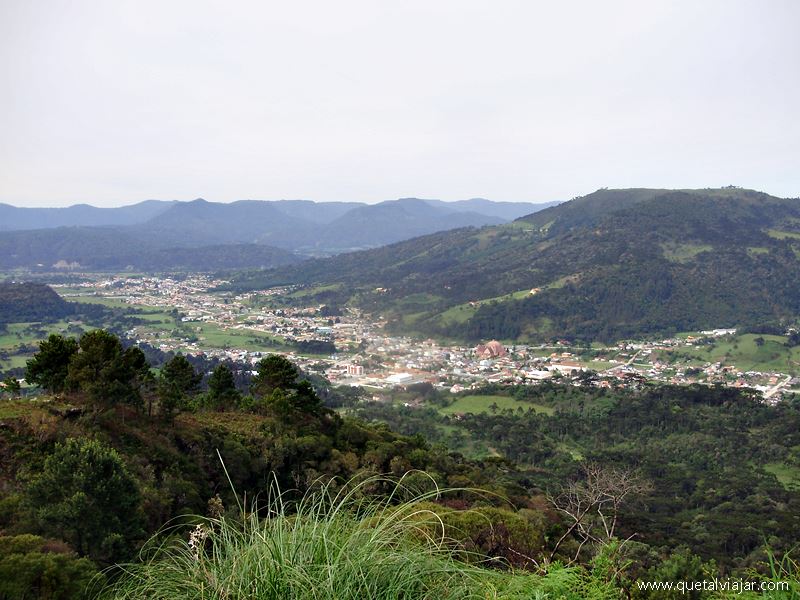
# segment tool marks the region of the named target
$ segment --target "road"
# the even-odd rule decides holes
[[[786,379],[764,392],[763,396],[765,401],[767,400],[777,393],[780,389],[788,385],[792,378],[790,374]]]
[[[605,373],[610,373],[616,370],[621,368],[630,366],[638,356],[642,350],[639,350],[626,362],[623,364],[619,364],[612,367],[602,372]]]

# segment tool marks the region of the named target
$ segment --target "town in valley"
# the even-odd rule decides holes
[[[88,275],[82,282],[52,286],[67,300],[130,307],[142,319],[124,335],[136,343],[150,345],[163,351],[217,357],[241,364],[255,364],[263,355],[274,352],[285,354],[305,370],[322,374],[334,385],[360,386],[373,393],[373,398],[381,399],[381,391],[424,381],[454,393],[493,384],[502,385],[536,384],[547,381],[606,387],[639,387],[647,381],[680,385],[699,384],[752,388],[761,392],[765,402],[773,403],[800,391],[799,363],[780,337],[738,333],[735,329],[724,328],[676,335],[665,339],[626,341],[613,345],[576,346],[565,340],[541,344],[503,343],[493,339],[474,345],[450,344],[440,341],[387,334],[383,321],[372,320],[357,309],[348,307],[333,312],[325,304],[302,305],[303,289],[281,287],[239,294],[216,291],[225,281],[206,275],[197,274],[185,276]],[[0,360],[10,361],[31,347],[4,348]],[[292,306],[281,301],[289,295],[293,299]],[[79,331],[74,323],[69,331]]]

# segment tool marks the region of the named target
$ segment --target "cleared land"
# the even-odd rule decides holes
[[[450,415],[460,413],[486,413],[491,412],[492,405],[496,405],[498,410],[513,409],[521,408],[526,411],[531,408],[538,412],[550,415],[554,414],[554,409],[544,405],[520,401],[508,396],[494,395],[467,395],[459,398],[452,404],[439,410],[441,414]]]

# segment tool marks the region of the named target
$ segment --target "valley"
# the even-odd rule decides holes
[[[322,289],[291,286],[241,293],[218,291],[227,281],[200,274],[179,276],[109,276],[98,273],[82,282],[52,286],[67,301],[102,305],[128,311],[142,323],[120,332],[134,343],[147,344],[164,352],[178,352],[254,364],[267,352],[281,352],[304,368],[320,373],[334,384],[359,386],[376,391],[425,381],[455,393],[489,384],[505,385],[536,384],[545,381],[589,381],[596,387],[636,387],[645,382],[680,385],[702,384],[753,388],[767,395],[771,403],[800,392],[800,346],[789,346],[789,336],[736,332],[735,328],[706,330],[647,340],[626,340],[609,346],[600,343],[575,345],[566,340],[537,344],[524,344],[508,341],[487,348],[387,333],[384,321],[374,321],[357,308],[331,306],[313,301]],[[12,324],[0,341],[0,370],[20,370],[45,332],[77,334],[88,328],[80,323],[62,321],[49,324]]]

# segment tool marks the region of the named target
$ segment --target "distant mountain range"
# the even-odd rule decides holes
[[[114,208],[100,208],[84,204],[75,205],[63,208],[33,208],[17,207],[0,203],[0,231],[6,231],[81,226],[121,226],[142,223],[151,219],[169,209],[176,202],[149,200],[132,205]]]
[[[327,285],[318,296],[328,302],[358,302],[363,308],[386,317],[396,330],[466,339],[544,340],[561,337],[589,341],[727,326],[782,327],[800,315],[800,200],[777,198],[751,190],[727,188],[695,190],[632,189],[599,191],[500,225],[440,232],[376,249],[305,262],[292,268],[242,274],[235,281],[236,290],[280,284]]]
[[[0,204],[0,268],[50,268],[54,266],[90,269],[118,269],[126,267],[151,270],[181,268],[204,270],[231,268],[273,267],[297,262],[300,256],[327,255],[350,250],[375,247],[430,233],[466,226],[497,225],[557,203],[492,202],[481,198],[449,203],[436,200],[403,199],[372,204],[349,202],[316,203],[304,200],[264,201],[245,200],[231,203],[215,203],[199,199],[191,202],[160,201],[152,200],[120,208],[97,208],[82,204],[67,208],[21,208]],[[192,253],[176,253],[177,248],[195,248]],[[236,250],[228,248],[221,256],[222,246],[236,246]]]

